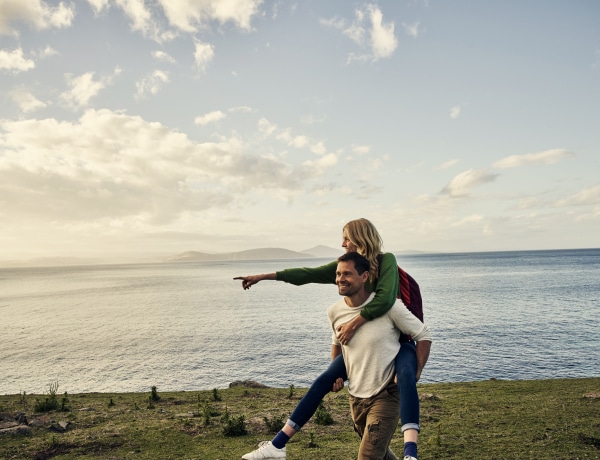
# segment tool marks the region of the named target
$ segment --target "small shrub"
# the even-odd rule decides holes
[[[152,386],[151,389],[151,397],[152,401],[156,402],[160,400],[161,399],[157,392],[157,388],[156,386]]]
[[[36,402],[34,406],[34,412],[47,412],[59,409],[59,404],[56,396],[58,389],[58,381],[49,384],[49,396],[42,401],[36,398]]]
[[[318,447],[318,446],[315,441],[315,437],[314,432],[310,431],[309,436],[308,448],[314,448]]]
[[[315,423],[319,425],[332,425],[334,422],[332,417],[329,411],[325,407],[321,401],[315,413]]]
[[[293,384],[291,384],[289,388],[289,390],[288,399],[292,399],[294,395],[294,392],[295,388]]]
[[[247,431],[245,423],[245,418],[243,414],[238,417],[231,417],[227,411],[222,419],[223,425],[223,434],[228,437],[241,436],[246,435]]]
[[[148,404],[147,409],[154,409],[155,407],[154,402],[152,398],[152,396],[148,396]]]
[[[65,392],[62,399],[61,400],[61,408],[60,410],[64,412],[69,411],[70,409],[67,405],[69,401],[67,396],[67,392]]]
[[[221,401],[222,399],[217,389],[218,388],[213,388],[213,400],[216,401]]]
[[[108,404],[109,409],[110,407],[114,407],[115,405],[114,401],[113,403],[113,398],[110,398],[110,400]]]
[[[284,421],[285,415],[282,415],[278,416],[274,416],[270,418],[264,417],[263,418],[264,421],[266,426],[269,433],[271,433],[275,434],[279,432],[284,425]]]

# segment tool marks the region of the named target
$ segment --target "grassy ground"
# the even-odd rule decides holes
[[[178,459],[225,460],[238,459],[256,446],[259,441],[272,438],[268,426],[286,420],[305,390],[289,388],[281,389],[237,388],[195,392],[162,393],[158,388],[159,400],[150,404],[151,390],[144,394],[99,393],[67,395],[66,410],[49,411],[45,426],[34,428],[29,436],[0,436],[0,459],[74,459],[84,457],[92,459]],[[600,459],[600,378],[532,381],[505,381],[493,380],[480,382],[420,385],[422,430],[419,445],[419,459]],[[323,426],[311,421],[288,445],[288,460],[343,460],[356,458],[359,440],[352,430],[346,390],[326,397],[325,407],[334,420],[334,425]],[[15,414],[22,411],[32,420],[36,398],[39,402],[49,395],[0,395],[0,412]],[[50,430],[50,421],[71,423],[70,429],[62,434]],[[391,449],[399,456],[402,452],[402,440],[398,430]],[[246,429],[247,435],[229,436],[223,433],[235,434]],[[58,395],[61,406],[64,395]]]

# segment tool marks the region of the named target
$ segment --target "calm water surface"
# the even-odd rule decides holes
[[[330,260],[307,259],[280,261],[122,265],[102,266],[0,269],[0,393],[46,393],[50,382],[59,381],[59,392],[125,391],[146,391],[155,384],[161,391],[224,388],[234,380],[251,379],[276,387],[307,387],[330,360],[330,332],[325,309],[339,297],[335,285],[310,285],[299,287],[266,280],[244,292],[233,276],[274,271],[293,266],[317,266]],[[600,376],[600,249],[580,250],[398,256],[399,263],[419,281],[424,299],[425,320],[435,334],[431,357],[421,379],[424,383],[500,379],[534,379]]]

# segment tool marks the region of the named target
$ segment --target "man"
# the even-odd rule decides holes
[[[418,376],[428,359],[431,342],[431,336],[428,327],[411,314],[401,302],[397,302],[387,314],[368,322],[357,330],[352,341],[342,344],[336,335],[338,326],[346,323],[359,313],[364,305],[368,303],[373,294],[364,289],[369,276],[369,262],[358,253],[350,252],[338,258],[336,278],[339,294],[345,296],[328,309],[328,316],[333,330],[332,339],[332,359],[342,352],[346,366],[352,417],[361,441],[358,458],[362,460],[391,460],[396,458],[389,449],[389,445],[399,420],[399,395],[397,386],[394,382],[395,365],[394,360],[400,348],[399,338],[401,331],[410,336],[417,342]],[[339,378],[333,390],[338,392],[343,386],[343,382]]]

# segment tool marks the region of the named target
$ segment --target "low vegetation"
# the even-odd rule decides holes
[[[293,393],[288,389],[238,387],[208,391],[168,393],[152,388],[149,392],[136,394],[96,393],[69,395],[68,406],[61,404],[45,413],[34,415],[37,403],[52,395],[0,395],[0,410],[4,415],[31,421],[37,417],[45,422],[32,427],[29,435],[0,435],[0,459],[7,459],[154,459],[232,460],[255,448],[259,441],[269,439],[277,426],[283,423],[306,390],[295,388]],[[420,385],[422,431],[419,444],[419,459],[600,459],[600,378],[531,381],[508,381],[492,380],[479,382]],[[288,445],[288,460],[343,460],[356,458],[359,440],[352,428],[348,405],[348,394],[344,391],[326,396],[322,410],[332,424],[319,424],[312,420]],[[402,440],[398,429],[391,448],[399,456],[402,452]],[[70,427],[63,432],[52,431],[53,422]]]

